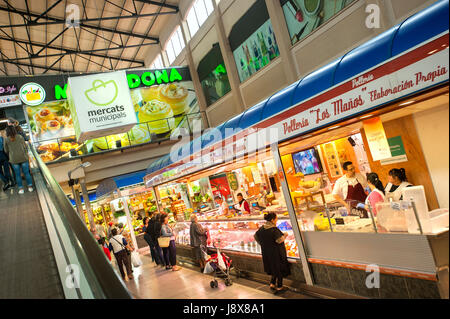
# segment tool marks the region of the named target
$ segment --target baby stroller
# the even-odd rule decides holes
[[[225,254],[220,252],[220,248],[214,242],[214,246],[217,250],[217,253],[213,254],[206,260],[205,273],[209,273],[214,272],[214,279],[210,283],[211,288],[218,288],[218,283],[217,278],[223,278],[226,286],[232,286],[232,281],[230,277],[230,270],[232,267],[232,259]]]

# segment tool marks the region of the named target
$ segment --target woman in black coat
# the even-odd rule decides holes
[[[284,244],[287,234],[283,234],[276,226],[277,222],[277,215],[271,212],[265,215],[264,219],[267,221],[254,235],[255,239],[261,246],[264,269],[266,273],[272,276],[270,284],[270,288],[276,292],[279,292],[283,290],[283,277],[290,275],[289,262],[288,264],[286,249]]]

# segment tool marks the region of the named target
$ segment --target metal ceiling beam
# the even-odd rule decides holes
[[[33,20],[32,22],[35,23],[45,15],[57,5],[63,1],[64,0],[57,0],[54,4],[47,8],[46,11],[45,11]]]
[[[46,70],[47,69],[63,73],[70,73],[74,71],[72,70],[63,69],[52,67],[51,68],[47,66],[37,65],[35,64],[31,65],[27,63],[23,62],[18,62],[10,61],[12,62],[5,61],[5,63],[9,63],[15,65],[19,67],[22,66],[38,68]],[[26,74],[28,73],[26,72],[25,72]],[[21,69],[23,70],[22,67]]]
[[[0,36],[0,40],[3,40],[17,43],[30,44],[34,46],[43,47],[47,47],[48,49],[61,50],[65,51],[68,53],[84,54],[88,55],[96,52],[107,51],[117,50],[129,48],[133,48],[147,45],[156,45],[153,43],[147,43],[132,45],[124,45],[116,47],[108,48],[104,48],[88,50],[75,50],[71,48],[56,46],[49,45],[42,43],[35,42],[31,42],[24,40],[5,37]],[[120,57],[110,56],[108,54],[107,58],[120,59]]]
[[[158,1],[144,0],[134,0],[133,2],[137,1],[140,2],[147,4],[149,4],[162,7],[171,9],[176,10],[176,13],[178,13],[179,9],[180,8],[176,5],[169,4],[165,3],[157,2]]]
[[[79,21],[79,25],[83,27],[108,32],[125,35],[131,37],[133,37],[155,41],[156,44],[159,43],[159,38],[125,31],[111,29],[99,26],[89,25],[84,22],[102,21],[114,19],[139,18],[147,16],[154,16],[158,14],[152,12],[151,14],[139,15],[126,16],[112,17],[103,17],[91,19],[85,19]],[[40,22],[16,25],[0,25],[0,28],[9,28],[29,26],[47,25],[58,24],[64,24],[67,22],[65,20],[48,16],[43,17],[43,19],[50,20],[45,22]],[[12,8],[6,8],[0,5],[0,11],[4,11],[21,15],[29,15],[26,11],[19,10]],[[41,15],[30,12],[29,17],[38,17]],[[159,13],[162,14],[172,14],[176,12],[167,12],[165,13]]]
[[[147,34],[150,33],[154,25],[155,24],[158,17],[157,15],[153,20],[150,25],[147,29],[146,32]],[[136,58],[142,46],[142,40],[141,45],[136,51],[133,57],[133,59],[137,59]],[[163,7],[160,7],[158,10],[158,12],[162,12],[161,11]],[[163,3],[161,4],[165,4],[166,2],[166,0],[163,0]],[[142,10],[144,6],[140,9]],[[135,24],[133,27],[134,28]],[[123,55],[123,50],[122,53]],[[128,42],[128,39],[127,40]],[[117,64],[116,65],[117,67]]]
[[[52,54],[47,54],[38,56],[34,56],[18,58],[9,59],[8,62],[11,61],[19,61],[31,59],[35,59],[53,57],[76,54],[79,55],[83,54],[108,59],[118,60],[125,61],[131,63],[141,64],[142,66],[146,63],[143,61],[111,56],[89,53],[84,53],[81,51],[76,51],[74,50],[70,52],[64,52]],[[0,59],[0,62],[3,62],[5,60]]]
[[[91,56],[89,56],[88,63],[86,63],[86,67],[85,72],[88,72],[91,60]],[[86,7],[85,0],[82,1],[84,10],[84,15],[88,18],[85,8]],[[104,10],[106,6],[106,2],[104,2],[103,5],[100,16],[103,16]],[[94,32],[87,29],[83,29],[87,32],[94,34]],[[91,50],[93,50],[95,46],[95,42],[93,42],[91,48]],[[95,37],[99,36],[98,31],[97,29],[95,32]],[[113,36],[109,42],[108,46],[110,46],[112,42]],[[98,8],[96,4],[96,9],[98,12]],[[119,35],[119,37],[122,37],[122,35]],[[103,38],[105,37],[101,36],[99,37]],[[99,24],[97,25],[100,25],[100,21]],[[81,17],[84,18],[84,16]]]
[[[27,63],[21,62],[15,62],[13,61],[9,62],[5,61],[5,63],[9,63],[18,66],[25,74],[29,74],[23,70],[20,66],[32,67],[46,70],[48,69],[49,70],[56,71],[62,73],[73,73],[76,71],[72,70],[65,69],[54,67],[52,67],[40,65],[33,64],[35,65],[31,65]],[[122,69],[117,69],[120,70],[124,70],[128,68],[120,68]]]

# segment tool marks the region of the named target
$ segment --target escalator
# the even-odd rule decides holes
[[[18,195],[16,190],[0,194],[0,299],[111,299],[128,299],[132,298],[121,279],[113,269],[102,250],[68,200],[63,191],[33,148],[29,152],[31,160],[30,165],[35,185],[35,192]]]

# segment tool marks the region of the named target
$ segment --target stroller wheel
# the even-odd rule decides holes
[[[211,288],[217,288],[218,287],[218,283],[217,280],[213,280],[215,281],[211,281],[210,284]]]
[[[226,279],[225,282],[226,287],[227,286],[231,286],[233,284],[231,279]]]

